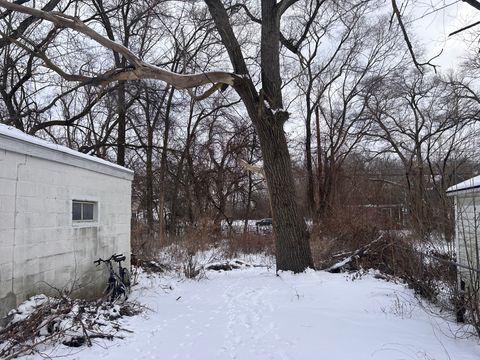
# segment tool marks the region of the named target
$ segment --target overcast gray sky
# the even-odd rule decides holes
[[[480,11],[467,4],[460,0],[432,1],[414,1],[409,4],[408,11],[413,23],[414,28],[419,40],[425,44],[427,51],[426,57],[431,57],[439,53],[443,47],[443,53],[433,63],[440,65],[444,71],[459,65],[466,54],[469,47],[474,47],[478,48],[479,44],[473,44],[471,40],[471,32],[466,32],[448,38],[448,34],[465,26],[480,20]],[[480,24],[472,30],[480,33]],[[434,12],[435,8],[440,10]]]

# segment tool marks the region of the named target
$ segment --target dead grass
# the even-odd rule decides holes
[[[208,259],[213,261],[221,258],[233,258],[243,254],[259,254],[274,255],[274,249],[273,235],[269,233],[220,233],[219,227],[204,219],[193,226],[185,228],[183,234],[179,236],[167,236],[163,242],[153,236],[149,236],[146,228],[137,224],[132,230],[132,265],[143,267],[146,271],[161,272],[172,270],[181,271],[186,278],[197,278],[202,277],[202,266],[197,257],[197,253],[210,251],[214,256],[218,255],[218,259]]]
[[[271,233],[264,234],[250,233],[243,233],[241,234],[232,234],[228,237],[225,240],[227,244],[226,251],[228,257],[235,257],[242,254],[259,254],[274,255],[274,239]]]

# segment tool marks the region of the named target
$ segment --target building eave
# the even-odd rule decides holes
[[[75,167],[81,168],[95,172],[127,180],[132,181],[135,173],[131,170],[98,158],[77,152],[66,147],[49,143],[40,139],[37,141],[30,141],[27,134],[24,139],[17,136],[11,136],[10,134],[0,133],[0,148],[7,151],[56,162]]]
[[[480,185],[476,185],[478,186],[473,186],[466,188],[457,189],[447,190],[446,192],[447,196],[455,196],[467,194],[475,193],[479,191],[480,187]]]

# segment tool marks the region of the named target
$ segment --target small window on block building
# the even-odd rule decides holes
[[[77,200],[72,200],[72,221],[96,221],[97,203],[95,202],[81,201]]]

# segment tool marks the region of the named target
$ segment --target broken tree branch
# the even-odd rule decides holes
[[[341,261],[336,263],[332,266],[324,270],[333,273],[337,273],[344,269],[347,265],[351,264],[354,261],[359,259],[365,255],[366,254],[368,254],[368,251],[372,246],[373,245],[378,242],[383,238],[384,234],[381,234],[374,240],[358,249],[353,252],[353,254],[345,258]]]
[[[125,68],[114,68],[96,77],[86,77],[79,75],[81,78],[73,79],[72,76],[66,76],[66,80],[85,81],[104,86],[111,82],[127,80],[133,80],[150,79],[163,81],[170,84],[178,89],[187,89],[209,84],[221,84],[233,86],[235,82],[243,78],[232,73],[219,71],[215,72],[208,72],[196,74],[179,74],[165,70],[154,65],[146,63],[127,48],[121,44],[111,40],[90,28],[79,19],[62,13],[45,11],[13,3],[6,0],[0,0],[0,7],[13,11],[29,15],[52,23],[57,26],[72,29],[88,37],[106,48],[118,53],[125,57],[131,65]],[[53,63],[46,61],[50,68],[63,76],[67,74],[51,65]]]
[[[240,159],[239,162],[242,167],[246,170],[260,175],[263,178],[265,178],[265,173],[263,168],[259,166],[251,164],[250,164],[246,161],[242,159]]]

